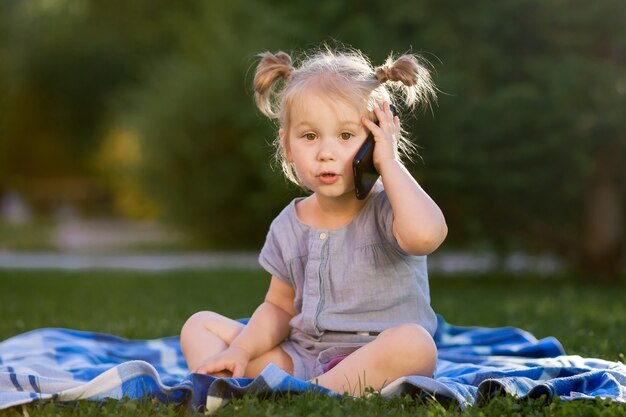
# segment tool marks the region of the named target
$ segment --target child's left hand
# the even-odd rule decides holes
[[[390,108],[390,102],[384,102],[383,107],[374,109],[376,115],[379,122],[379,125],[368,119],[362,117],[362,122],[366,128],[370,130],[374,136],[375,143],[373,159],[376,169],[380,172],[380,165],[383,161],[388,159],[393,160],[399,160],[399,156],[397,148],[397,143],[401,134],[400,123],[398,116],[394,116]]]
[[[241,348],[232,345],[225,350],[207,359],[204,364],[203,364],[192,372],[213,375],[215,376],[231,374],[233,378],[239,378],[244,376],[247,367],[250,360],[250,356],[248,352]]]

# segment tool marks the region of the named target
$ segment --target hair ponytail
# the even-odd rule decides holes
[[[282,79],[285,80],[289,79],[293,70],[291,57],[286,53],[281,51],[274,54],[270,52],[265,52],[259,55],[261,59],[257,67],[254,79],[255,101],[261,112],[273,120],[280,116],[274,109],[272,97],[273,97],[273,92],[277,82]]]
[[[394,59],[391,55],[382,66],[375,68],[375,74],[381,85],[391,81],[391,89],[399,90],[404,94],[407,106],[411,108],[418,106],[429,106],[431,101],[436,101],[436,91],[429,70],[425,67],[426,62],[411,54],[406,54]]]

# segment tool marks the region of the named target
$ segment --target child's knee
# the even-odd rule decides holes
[[[203,311],[195,313],[189,317],[182,327],[180,336],[182,340],[193,335],[197,331],[202,329],[210,331],[211,323],[219,320],[224,317],[214,312],[206,311]]]
[[[437,358],[437,349],[432,337],[422,326],[412,323],[404,323],[404,324],[385,330],[379,337],[384,337],[385,344],[390,350],[389,352],[391,357],[397,359],[405,366],[423,374],[431,374],[434,370]]]
[[[204,341],[201,343],[206,343],[206,337],[215,336],[223,342],[229,345],[232,341],[241,331],[244,327],[244,325],[236,321],[217,313],[208,311],[203,311],[194,314],[185,322],[181,330],[180,337],[181,346],[185,346],[189,343],[195,343],[199,340]]]

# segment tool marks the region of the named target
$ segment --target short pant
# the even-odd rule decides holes
[[[364,334],[337,332],[327,332],[317,339],[303,333],[292,332],[289,338],[279,345],[291,358],[293,363],[293,373],[294,377],[306,381],[311,381],[334,366],[347,356],[376,338],[376,334]]]

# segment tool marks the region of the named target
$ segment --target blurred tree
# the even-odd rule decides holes
[[[509,2],[466,2],[450,0],[431,4],[417,16],[407,7],[396,11],[396,23],[407,32],[414,31],[450,69],[440,80],[442,94],[436,122],[430,123],[423,144],[429,153],[426,174],[451,223],[451,239],[485,241],[507,252],[515,248],[533,248],[557,252],[585,269],[592,276],[615,277],[624,266],[624,214],[626,127],[620,120],[626,109],[624,85],[626,40],[626,3],[613,0],[589,3],[580,1],[571,2],[520,0]],[[429,23],[420,26],[423,16],[428,16]]]
[[[180,27],[181,45],[180,53],[155,65],[146,84],[127,96],[128,104],[121,108],[119,122],[135,132],[140,142],[142,162],[132,174],[149,197],[156,201],[163,218],[181,225],[211,247],[224,248],[258,248],[266,233],[269,222],[296,191],[286,191],[280,176],[272,172],[269,165],[270,144],[275,133],[268,122],[255,110],[250,89],[255,54],[276,44],[276,38],[287,37],[291,28],[281,24],[281,14],[253,2],[232,1],[228,2],[207,2],[197,9],[195,18]]]
[[[278,7],[271,2],[219,5],[208,3],[194,28],[184,35],[187,54],[163,71],[179,81],[168,81],[166,75],[157,75],[136,108],[145,109],[159,97],[178,97],[159,104],[162,110],[140,111],[147,163],[152,160],[153,170],[144,170],[145,178],[159,178],[160,203],[192,224],[203,213],[210,213],[214,225],[195,229],[223,243],[227,234],[235,246],[252,226],[241,227],[240,234],[224,224],[236,222],[248,209],[233,212],[232,208],[248,198],[240,193],[264,167],[267,149],[258,146],[259,134],[267,140],[273,134],[250,113],[249,97],[242,96],[245,67],[242,58],[264,49],[302,49],[333,38],[358,46],[377,63],[391,51],[402,52],[410,47],[427,49],[438,70],[437,79],[443,92],[434,118],[422,117],[413,125],[428,167],[414,172],[444,207],[452,229],[451,241],[463,242],[476,241],[507,251],[519,248],[555,251],[581,264],[617,271],[623,245],[623,171],[618,163],[605,170],[592,170],[599,146],[620,137],[619,114],[623,113],[623,63],[615,51],[623,50],[617,42],[623,7],[609,1],[574,9],[558,2],[540,4],[531,0],[522,0],[494,5],[488,2],[466,3],[452,0],[438,3],[415,2],[387,7],[378,3],[296,2]],[[205,195],[201,183],[192,187],[182,182],[215,158],[224,162],[223,173],[234,165],[254,167],[249,173],[219,174],[220,183]],[[263,200],[263,192],[281,193],[274,182],[257,183],[259,220],[281,207],[287,196],[271,203]],[[213,145],[210,151],[192,152],[219,138],[230,138],[232,147]],[[199,91],[206,92],[206,105],[183,105]],[[589,248],[612,248],[599,251],[606,257],[592,263]],[[602,228],[582,224],[588,218],[601,218]],[[598,51],[608,48],[613,52],[611,60],[599,59]],[[216,108],[209,103],[214,96],[230,96]],[[619,138],[610,155],[621,157],[622,143]],[[189,122],[197,108],[208,109],[204,115]],[[602,184],[589,185],[593,178],[612,178]],[[235,30],[235,21],[247,28],[246,33]],[[194,201],[191,207],[173,209],[186,201]],[[210,130],[210,139],[188,139],[201,136]],[[185,130],[187,139],[171,140]],[[590,195],[602,191],[604,200]],[[165,134],[166,124],[176,131]],[[166,197],[167,189],[179,191]],[[615,12],[610,19],[602,19],[611,11]],[[147,155],[160,152],[162,159]],[[261,237],[265,224],[254,236]],[[606,214],[589,214],[602,209]],[[257,218],[246,220],[259,225]],[[185,159],[179,155],[187,147]],[[190,174],[180,174],[185,166]],[[222,216],[227,210],[230,222]],[[223,62],[220,69],[213,62]],[[313,20],[315,25],[301,24]]]
[[[153,2],[142,1],[116,4],[96,1],[39,1],[28,2],[3,2],[2,11],[2,61],[0,67],[5,80],[10,80],[2,94],[3,117],[0,121],[0,167],[0,187],[17,189],[31,198],[37,198],[33,193],[62,196],[64,191],[58,184],[76,184],[86,179],[90,188],[96,185],[91,160],[109,113],[109,99],[115,91],[136,83],[145,66],[149,64],[152,55],[165,53],[172,44],[163,22],[171,17],[167,8],[152,8]],[[158,14],[147,10],[160,10]],[[154,36],[157,30],[161,36]]]
[[[250,92],[255,54],[264,50],[302,50],[334,38],[361,49],[377,65],[389,52],[424,51],[436,70],[435,78],[441,90],[439,107],[413,121],[404,115],[420,146],[425,163],[411,168],[444,210],[450,226],[449,245],[476,245],[508,251],[517,249],[554,251],[591,271],[611,277],[624,268],[626,137],[622,120],[626,107],[625,51],[626,3],[619,0],[602,0],[598,2],[517,0],[504,2],[445,0],[438,2],[418,0],[390,5],[368,0],[363,2],[250,0],[170,2],[158,1],[109,2],[104,0],[0,2],[0,187],[34,178],[86,175],[95,178],[103,160],[118,164],[105,180],[116,193],[124,213],[142,216],[155,211],[220,247],[259,247],[270,220],[297,191],[269,169],[269,144],[276,131],[255,109]]]
[[[9,6],[9,2],[0,2],[0,159],[5,154],[6,138],[5,126],[7,125],[8,99],[8,92],[10,80],[8,70],[8,51],[7,30],[10,16],[8,12]],[[3,190],[8,172],[6,165],[0,163],[0,195],[3,194]]]
[[[113,129],[104,136],[101,142],[99,151],[95,159],[96,165],[100,169],[101,175],[108,185],[111,191],[112,204],[117,214],[125,218],[136,220],[153,220],[159,216],[158,208],[154,201],[148,198],[140,183],[135,179],[133,174],[137,166],[143,164],[139,138],[132,132],[118,129]]]

